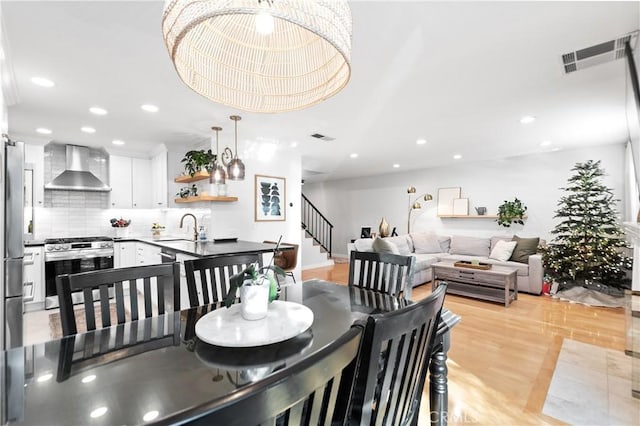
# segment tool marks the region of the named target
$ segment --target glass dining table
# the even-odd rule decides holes
[[[2,392],[5,422],[18,425],[85,425],[146,424],[185,412],[205,403],[215,408],[215,402],[279,370],[284,369],[315,353],[344,334],[355,321],[362,320],[371,314],[396,310],[411,302],[377,293],[318,280],[311,280],[300,284],[282,288],[281,299],[302,304],[313,312],[313,323],[308,330],[288,340],[259,347],[222,347],[209,345],[196,337],[195,324],[205,314],[225,307],[217,304],[197,307],[38,344],[2,351]],[[446,356],[450,328],[460,319],[447,311],[442,317],[437,337],[437,349],[432,356],[430,384],[432,423],[446,424]],[[434,408],[440,410],[434,417]]]

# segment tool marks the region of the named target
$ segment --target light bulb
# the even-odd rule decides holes
[[[255,17],[255,21],[256,29],[259,33],[264,35],[268,35],[272,33],[274,29],[274,20],[272,15],[265,11],[258,13]]]

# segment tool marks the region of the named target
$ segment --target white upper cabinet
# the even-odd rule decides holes
[[[132,197],[132,208],[152,208],[152,197],[154,182],[151,173],[151,159],[145,159],[133,158],[132,161],[131,177]]]
[[[111,155],[109,159],[110,187],[111,185],[112,190],[110,194],[112,208],[132,208],[132,158],[120,156]]]
[[[163,151],[155,155],[151,160],[151,175],[153,182],[153,192],[152,207],[157,208],[166,208],[168,199],[167,194],[168,190],[167,189],[168,176],[167,169],[167,151]]]
[[[33,203],[34,207],[44,207],[44,146],[40,145],[25,144],[24,149],[24,159],[26,166],[33,169]]]

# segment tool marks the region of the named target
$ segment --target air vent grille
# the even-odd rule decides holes
[[[310,135],[311,137],[325,141],[334,141],[335,139],[335,138],[328,136],[323,135],[318,133],[313,133],[315,134]]]
[[[625,54],[624,52],[625,44],[628,40],[633,50],[637,41],[639,32],[635,31],[615,39],[600,43],[586,48],[563,54],[562,57],[564,72],[569,73],[588,67],[624,58]]]

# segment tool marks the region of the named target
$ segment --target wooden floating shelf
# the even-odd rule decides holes
[[[181,198],[176,198],[175,201],[177,203],[188,203],[208,201],[217,202],[233,202],[238,201],[238,197],[228,196],[211,196],[207,195],[205,196],[201,196]]]
[[[449,218],[468,219],[497,219],[499,215],[438,215],[439,218]],[[523,220],[527,219],[527,215],[523,216]]]
[[[175,178],[173,182],[180,183],[190,183],[207,179],[209,179],[210,175],[207,171],[200,171],[196,173],[195,172],[194,176],[188,175],[183,175]]]

